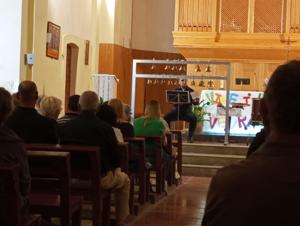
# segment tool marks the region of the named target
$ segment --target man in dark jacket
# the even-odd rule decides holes
[[[78,95],[73,95],[68,98],[68,108],[64,116],[58,119],[57,122],[59,126],[62,125],[67,122],[78,117],[80,111],[79,106],[79,100],[80,96]]]
[[[38,97],[38,93],[37,88],[35,83],[31,81],[23,81],[18,88],[18,92],[17,96],[19,101],[19,105],[14,111],[7,121],[6,126],[13,130],[17,135],[23,139],[25,143],[57,143],[58,139],[56,129],[57,124],[55,120],[49,119],[40,115],[35,109],[36,101]]]
[[[278,67],[274,72],[268,84],[263,98],[262,109],[269,121],[268,135],[265,142],[253,153],[245,160],[238,163],[219,170],[217,174],[212,180],[208,194],[202,226],[218,226],[222,225],[239,226],[264,226],[268,225],[277,226],[295,226],[300,225],[299,211],[298,209],[300,201],[300,178],[299,174],[300,168],[300,121],[294,117],[300,115],[300,109],[297,103],[292,103],[287,100],[300,100],[300,94],[299,90],[300,82],[300,61],[294,60]]]
[[[20,168],[20,192],[22,196],[21,201],[22,207],[25,207],[28,203],[27,195],[28,195],[30,188],[30,174],[28,164],[27,155],[21,139],[11,130],[4,126],[4,121],[6,120],[12,109],[12,99],[10,93],[3,88],[0,88],[0,164],[19,164]]]
[[[61,144],[75,144],[99,146],[101,147],[101,162],[103,177],[101,180],[101,186],[105,189],[115,189],[116,201],[116,210],[118,223],[121,224],[129,213],[129,196],[130,182],[128,176],[124,173],[120,171],[120,154],[117,145],[117,140],[111,126],[99,119],[96,115],[96,111],[99,106],[99,99],[96,93],[90,91],[86,91],[80,96],[79,103],[81,111],[80,115],[76,118],[62,125],[60,129]]]
[[[187,86],[186,81],[185,79],[180,79],[178,83],[179,83],[180,86],[175,90],[180,91],[188,91],[189,93],[190,101],[189,103],[179,104],[174,105],[174,108],[169,112],[165,114],[164,118],[167,122],[169,125],[171,121],[183,120],[189,122],[188,142],[193,142],[193,138],[194,132],[196,128],[197,123],[197,119],[195,115],[192,110],[192,106],[193,104],[197,104],[199,103],[199,99],[193,99],[191,93],[195,91],[194,90]]]

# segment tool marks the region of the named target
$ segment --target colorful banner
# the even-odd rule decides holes
[[[252,103],[252,98],[258,98],[263,96],[263,92],[232,91],[230,91],[229,98],[229,103],[230,109],[229,108],[230,121],[230,135],[239,136],[253,136],[260,131],[263,126],[261,125],[257,125],[253,126],[251,123]],[[204,116],[205,120],[203,124],[203,134],[220,135],[224,135],[225,131],[225,116],[226,96],[226,90],[203,90],[201,93],[201,100],[204,100],[205,105],[203,110],[208,113]],[[244,106],[242,108],[232,108],[232,106],[236,104]]]

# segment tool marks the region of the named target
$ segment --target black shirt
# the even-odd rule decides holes
[[[115,168],[120,167],[120,155],[117,146],[118,143],[113,130],[111,126],[101,120],[96,116],[95,112],[89,111],[83,111],[78,117],[64,124],[60,128],[60,136],[62,144],[76,144],[83,145],[100,146],[101,148],[100,154],[101,158],[101,164],[103,173]]]
[[[115,127],[120,129],[124,138],[134,137],[134,130],[133,125],[132,125],[128,122],[117,122]]]
[[[12,129],[19,137],[23,139],[25,143],[52,143],[56,144],[58,142],[57,129],[57,124],[55,120],[47,118],[41,115],[33,108],[17,107],[7,121],[6,126]]]

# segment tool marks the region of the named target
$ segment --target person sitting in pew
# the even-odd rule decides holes
[[[300,96],[299,88],[300,84],[300,61],[293,60],[278,67],[273,73],[266,88],[262,102],[261,108],[264,117],[268,119],[268,133],[262,145],[246,159],[230,166],[220,169],[212,179],[208,193],[202,226],[217,226],[221,225],[240,226],[270,226],[293,226],[300,225],[299,213],[298,209],[300,198],[300,179],[299,175],[300,167],[299,163],[300,159],[300,120],[295,120],[294,116],[300,115],[300,109],[297,103],[293,103],[288,100],[299,100]]]
[[[79,116],[61,126],[60,131],[61,144],[73,144],[97,146],[101,146],[101,164],[103,176],[100,182],[103,189],[114,189],[116,200],[115,199],[116,207],[116,216],[118,225],[122,225],[129,214],[129,200],[130,182],[129,178],[125,173],[121,172],[120,165],[121,165],[120,158],[120,154],[117,147],[117,140],[111,126],[101,120],[96,116],[96,112],[99,106],[99,99],[96,93],[92,91],[86,91],[80,96],[79,103],[81,112]]]
[[[135,119],[134,124],[134,131],[136,136],[163,136],[164,141],[165,139],[165,135],[169,130],[169,128],[167,122],[162,118],[161,117],[161,113],[160,106],[159,102],[155,100],[150,100],[152,101],[147,102],[145,109],[145,116]],[[162,150],[162,155],[165,166],[165,181],[168,177],[170,173],[171,156],[166,151]],[[146,147],[147,153],[146,160],[151,163],[151,166],[155,164],[154,160],[155,160],[154,154],[150,152],[154,149],[152,142],[145,145],[147,146]]]
[[[116,137],[119,143],[124,143],[124,138],[122,133],[120,129],[118,128],[116,128],[117,120],[117,116],[113,108],[107,104],[104,104],[100,105],[98,112],[97,110],[97,115],[99,119],[109,124],[113,129]]]
[[[77,118],[80,112],[79,105],[79,100],[80,96],[78,95],[73,95],[69,97],[68,102],[68,108],[64,116],[60,118],[57,120],[58,126],[59,126],[73,119]]]
[[[43,99],[40,104],[40,114],[48,118],[56,121],[57,120],[60,113],[62,109],[62,102],[60,99],[53,96],[48,96]]]
[[[5,121],[11,112],[13,106],[12,102],[12,98],[9,92],[3,88],[0,88],[0,165],[7,164],[19,164],[20,168],[20,187],[22,211],[24,213],[29,205],[28,196],[30,189],[30,175],[27,156],[26,151],[23,145],[23,141],[11,130],[4,125]]]
[[[134,129],[131,123],[126,120],[125,117],[125,110],[123,102],[119,99],[115,98],[108,101],[108,105],[112,107],[114,110],[116,114],[117,118],[116,126],[115,127],[120,129],[122,133],[124,138],[127,138],[134,137]]]
[[[23,139],[25,143],[44,143],[55,144],[58,142],[58,138],[56,130],[56,121],[45,117],[39,114],[35,108],[36,100],[37,102],[38,94],[37,87],[35,83],[31,81],[23,81],[18,88],[18,92],[17,96],[19,101],[19,106],[15,109],[6,122],[6,126],[13,130],[19,137]]]

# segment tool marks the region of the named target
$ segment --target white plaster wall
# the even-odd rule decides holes
[[[1,29],[0,42],[0,86],[4,87],[12,92],[16,91],[19,83],[20,75],[20,69],[21,35],[21,29],[22,7],[22,1],[18,0],[10,0],[8,1],[4,0],[0,0],[0,5],[6,7],[0,7],[0,25]]]
[[[173,41],[172,32],[174,28],[175,14],[175,0],[133,0],[133,9],[132,32],[132,48],[137,49],[153,51],[168,52],[176,52],[176,50],[173,46]]]
[[[48,20],[61,26],[63,32],[68,34],[72,34],[77,36],[83,39],[90,39],[92,32],[93,0],[48,0]]]
[[[132,22],[132,0],[117,0],[116,3],[115,19],[115,23],[114,30],[115,30],[114,43],[120,45],[124,47],[129,48],[131,47],[131,42]]]
[[[116,0],[100,0],[99,15],[99,32],[98,30],[99,38],[99,42],[102,43],[106,43],[113,44],[114,42],[114,34],[115,18],[115,14]]]
[[[99,21],[99,42],[109,44],[117,44],[129,48],[131,44],[131,35],[132,13],[132,0],[99,0],[100,4]]]
[[[34,7],[34,23],[33,46],[33,51],[37,60],[32,68],[32,80],[36,82],[40,93],[47,95],[52,95],[57,97],[64,101],[65,97],[66,64],[67,46],[68,43],[74,43],[79,47],[77,68],[76,89],[76,93],[80,94],[84,91],[92,88],[91,81],[92,74],[97,73],[98,61],[98,53],[97,18],[97,0],[66,0],[62,1],[48,0],[35,0]],[[53,22],[61,26],[61,33],[59,58],[58,60],[46,57],[46,39],[47,21]],[[90,40],[89,65],[84,65],[85,51],[85,41]],[[66,7],[66,11],[61,9]]]

